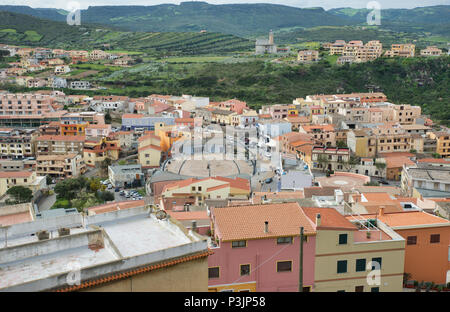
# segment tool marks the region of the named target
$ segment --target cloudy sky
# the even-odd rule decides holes
[[[298,7],[322,7],[326,9],[341,7],[346,7],[361,8],[366,7],[371,0],[206,0],[206,2],[213,4],[248,3],[272,3],[281,4]],[[173,3],[178,4],[182,1],[170,0],[130,0],[126,1],[122,0],[77,0],[83,10],[89,6],[110,5],[121,5],[125,4],[132,5],[152,5],[164,3]],[[378,0],[382,9],[387,8],[410,8],[443,4],[450,5],[450,0]],[[35,8],[40,7],[48,7],[68,9],[69,5],[73,0],[0,0],[0,4],[5,5],[27,5]]]

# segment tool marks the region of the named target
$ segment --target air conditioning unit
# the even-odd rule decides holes
[[[36,233],[36,235],[38,238],[38,240],[42,240],[49,239],[50,236],[48,231],[44,230],[45,231],[40,231]]]
[[[60,236],[65,236],[70,235],[70,228],[59,228],[58,231],[59,236],[62,237]]]

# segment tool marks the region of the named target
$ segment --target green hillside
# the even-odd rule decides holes
[[[275,33],[276,43],[299,43],[312,41],[321,42],[333,42],[338,39],[347,41],[354,40],[361,40],[365,42],[372,40],[380,40],[387,49],[392,43],[415,43],[418,48],[423,48],[429,45],[436,45],[442,48],[448,48],[447,44],[450,40],[450,36],[448,33],[446,36],[436,35],[419,31],[414,33],[410,32],[403,32],[380,28],[376,26],[345,26],[341,27],[331,26],[322,26],[318,27],[281,30]]]
[[[311,8],[303,9],[273,4],[234,4],[214,5],[203,2],[198,1],[194,2],[183,2],[179,5],[171,4],[165,4],[150,6],[93,6],[81,11],[81,17],[82,23],[96,23],[106,25],[113,25],[129,31],[175,32],[197,32],[204,29],[210,32],[218,32],[248,37],[265,34],[271,29],[277,29],[296,26],[309,27],[324,25],[345,25],[348,21],[328,13],[323,8]],[[30,10],[20,6],[15,12],[30,14]],[[52,15],[47,18],[61,20],[61,17]],[[2,10],[13,10],[10,6]],[[39,11],[34,14],[41,14]]]
[[[93,6],[81,11],[81,17],[82,23],[91,23],[114,26],[127,31],[174,32],[196,32],[205,29],[211,32],[217,32],[237,35],[242,37],[251,38],[265,34],[271,29],[275,31],[290,28],[308,28],[320,26],[349,26],[366,24],[366,19],[369,9],[336,8],[327,11],[321,8],[299,8],[282,5],[257,3],[251,4],[227,4],[215,5],[199,1],[193,2],[183,2],[179,5],[173,4],[164,4],[148,6]],[[391,9],[381,10],[381,28],[401,32],[427,32],[440,35],[448,35],[450,31],[450,5],[441,5],[408,9]],[[0,10],[15,12],[58,21],[65,21],[67,12],[62,10],[50,9],[35,9],[25,6],[9,6],[0,6]]]
[[[168,53],[172,55],[188,55],[235,52],[248,50],[254,46],[253,42],[236,36],[217,33],[181,32],[183,33],[171,32],[163,33],[155,32],[151,33],[145,32],[130,32],[118,31],[107,27],[95,26],[70,26],[63,22],[50,21],[20,14],[0,11],[0,42],[10,44],[29,46],[41,46],[57,48],[78,49],[86,49],[101,48],[105,44],[109,44],[111,49],[116,50],[138,51],[154,54]]]

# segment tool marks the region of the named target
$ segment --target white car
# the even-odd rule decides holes
[[[108,184],[107,189],[112,189],[114,187],[110,184]]]

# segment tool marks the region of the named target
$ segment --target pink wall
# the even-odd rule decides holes
[[[298,291],[299,273],[299,237],[295,237],[293,244],[288,244],[277,245],[277,238],[249,240],[247,242],[247,247],[241,248],[231,248],[231,242],[221,243],[220,248],[211,249],[215,253],[208,258],[208,267],[220,266],[220,278],[209,279],[209,286],[226,284],[241,283],[256,281],[256,291],[262,292],[266,291],[271,292],[279,291],[284,292]],[[315,236],[309,236],[307,242],[303,245],[304,257],[303,286],[313,286],[314,274]],[[281,260],[293,260],[292,272],[276,272],[276,262]],[[240,264],[251,264],[250,268],[251,272],[249,276],[240,276]]]

